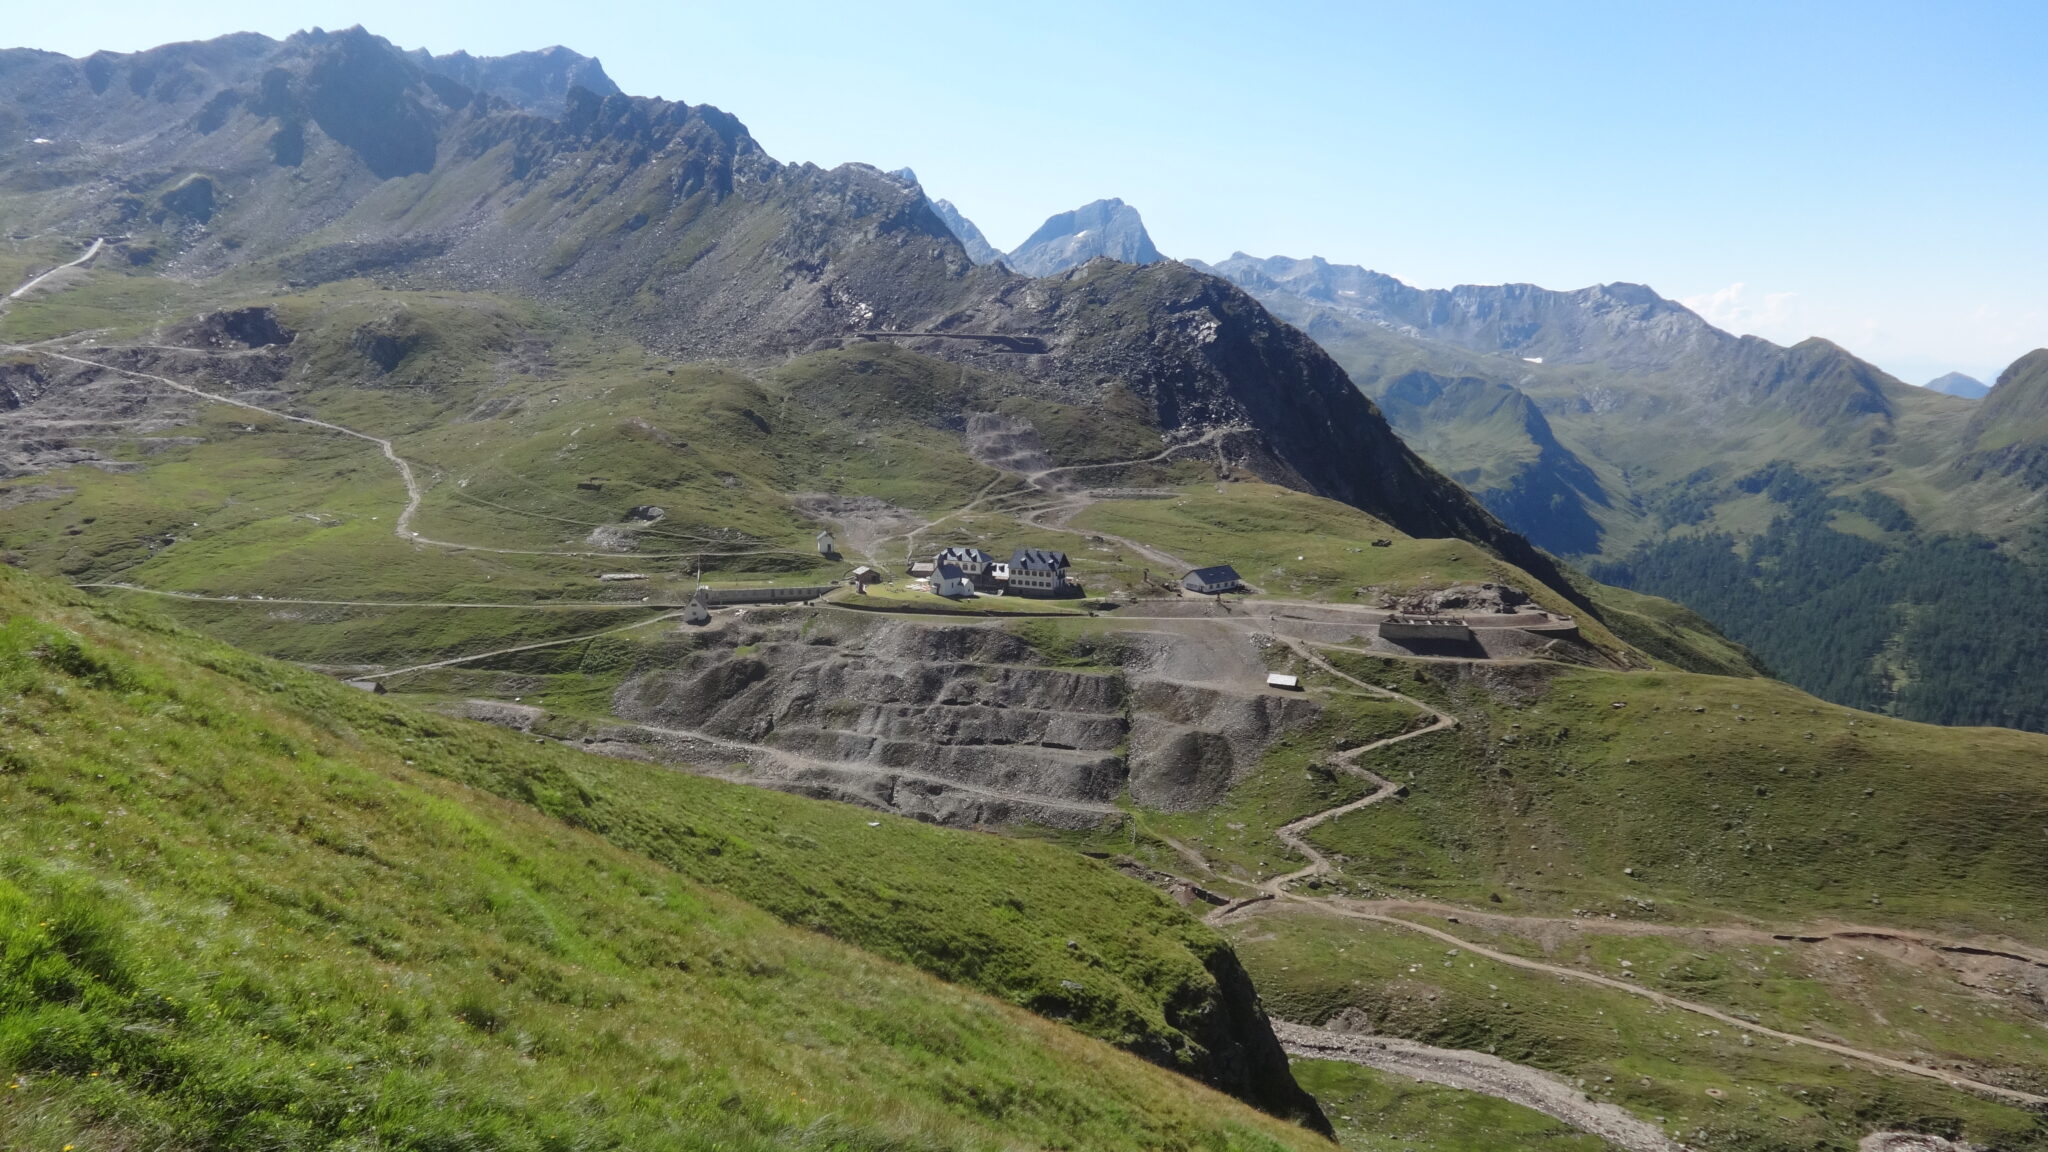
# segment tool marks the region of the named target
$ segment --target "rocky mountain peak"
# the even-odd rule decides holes
[[[422,70],[454,81],[469,89],[503,99],[521,109],[551,116],[563,113],[570,88],[583,88],[601,97],[621,94],[598,60],[559,46],[495,57],[475,57],[463,50],[436,56],[421,48],[407,54]]]
[[[1048,276],[1064,272],[1101,256],[1138,266],[1166,260],[1153,243],[1137,210],[1116,198],[1098,200],[1074,210],[1054,215],[1009,255],[1007,262],[1017,270],[1031,276]]]
[[[930,202],[932,209],[961,243],[970,259],[977,265],[993,264],[1003,260],[1003,254],[989,243],[981,230],[948,200],[939,199]]]

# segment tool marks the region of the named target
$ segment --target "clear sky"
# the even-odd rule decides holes
[[[1238,250],[1365,264],[1423,286],[1524,281],[1562,289],[1618,279],[1647,283],[1728,327],[1785,342],[1823,334],[1916,384],[1951,368],[1986,377],[2048,337],[2048,3],[1773,0],[1757,3],[1380,2],[1322,3],[949,3],[439,2],[432,0],[211,0],[203,5],[98,0],[21,6],[0,30],[0,42],[83,55],[247,29],[280,36],[302,27],[363,25],[403,46],[492,54],[559,43],[599,58],[627,92],[717,105],[739,116],[778,159],[915,167],[930,195],[951,199],[1001,247],[1014,246],[1047,215],[1107,195],[1135,204],[1168,255],[1216,260]]]

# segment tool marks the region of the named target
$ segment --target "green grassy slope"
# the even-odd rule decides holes
[[[1045,495],[970,458],[958,427],[962,411],[997,410],[1032,421],[1056,463],[1106,463],[1155,456],[1163,443],[1142,401],[1114,385],[1093,405],[1020,396],[1013,380],[876,342],[769,363],[679,363],[526,301],[484,293],[394,291],[351,279],[276,297],[252,290],[232,302],[271,305],[296,336],[278,404],[384,438],[413,465],[426,492],[413,529],[466,551],[398,539],[392,529],[405,492],[373,444],[237,408],[199,403],[190,422],[148,446],[117,449],[132,471],[79,466],[0,483],[0,544],[37,572],[241,599],[233,603],[163,602],[156,608],[254,651],[325,665],[401,665],[565,634],[575,622],[563,615],[265,605],[254,598],[524,604],[686,600],[696,582],[814,582],[837,578],[862,559],[898,569],[911,539],[879,529],[859,546],[843,531],[847,563],[823,561],[810,543],[818,523],[799,495],[885,502],[906,527],[936,520],[915,547],[977,541],[1000,552],[1025,543],[1067,549],[1093,595],[1133,589],[1156,562],[1086,534],[1103,530],[1172,550],[1197,564],[1229,559],[1274,595],[1353,598],[1361,586],[1398,590],[1463,580],[1504,579],[1530,589],[1553,608],[1572,608],[1525,573],[1468,541],[1412,539],[1350,506],[1260,483],[1194,483],[1211,468],[1194,458],[1076,474],[1085,484],[1178,487],[1178,501],[1105,501],[1061,531],[1019,522]],[[1716,638],[1685,629],[1658,652],[1693,667],[1723,667]],[[605,586],[598,574],[639,571],[647,581]],[[188,363],[171,374],[226,392]],[[626,519],[643,504],[665,510],[653,524]],[[364,351],[371,340],[389,340],[388,365]],[[1619,646],[1589,620],[1588,633]]]
[[[1775,681],[1680,674],[1549,670],[1512,680],[1467,677],[1446,666],[1403,665],[1339,653],[1331,660],[1359,676],[1439,700],[1464,720],[1459,730],[1387,749],[1375,769],[1414,786],[1403,802],[1366,809],[1316,830],[1315,842],[1346,857],[1344,872],[1382,885],[1552,911],[1575,908],[1680,918],[1742,913],[1770,922],[1820,916],[2048,940],[2034,909],[2048,902],[2048,844],[2031,831],[2048,825],[2048,737],[1996,729],[1948,729],[1883,718],[1824,703]]]
[[[0,1004],[0,1073],[7,1081],[0,1140],[10,1145],[526,1147],[1285,1147],[1317,1139],[1079,1034],[1169,1043],[1161,991],[1198,998],[1215,939],[1150,892],[1068,853],[882,819],[847,809],[609,762],[420,713],[136,619],[117,620],[17,574],[0,571],[0,664],[8,738],[0,768]],[[1062,995],[1079,1030],[1058,1026],[872,953],[897,955],[1016,1000]],[[499,787],[532,805],[490,795],[464,781]]]

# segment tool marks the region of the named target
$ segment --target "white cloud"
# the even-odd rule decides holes
[[[1783,344],[1795,343],[1813,334],[1802,299],[1793,292],[1757,293],[1744,282],[1736,282],[1713,292],[1682,298],[1678,301],[1716,326],[1735,333],[1760,336]]]
[[[1989,380],[2026,350],[2048,344],[2048,310],[2023,302],[1974,305],[1936,293],[1864,293],[1850,299],[1816,302],[1794,292],[1759,292],[1743,281],[1719,289],[1682,298],[1678,301],[1722,329],[1787,345],[1819,335],[1915,383],[1955,369]]]

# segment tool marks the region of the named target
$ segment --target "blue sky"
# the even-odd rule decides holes
[[[2048,339],[2048,3],[1492,3],[869,3],[395,3],[384,0],[213,0],[204,6],[98,0],[17,12],[0,41],[79,54],[250,29],[280,36],[302,27],[362,25],[407,47],[494,53],[559,43],[597,57],[628,92],[717,105],[739,116],[780,160],[914,166],[931,195],[953,199],[1001,248],[1016,244],[1050,213],[1112,195],[1139,206],[1163,252],[1212,260],[1238,250],[1365,264],[1424,286],[1525,281],[1563,289],[1619,279],[1647,283],[1728,327],[1785,342],[1826,335],[1915,383],[1952,368],[1986,376]]]

